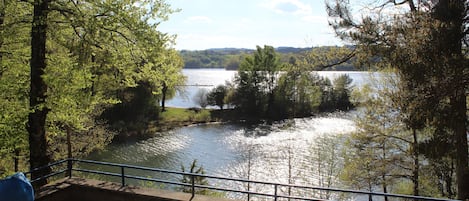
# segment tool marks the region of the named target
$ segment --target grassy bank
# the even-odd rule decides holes
[[[233,110],[218,110],[210,109],[188,108],[167,108],[166,111],[161,113],[158,121],[151,122],[154,130],[159,131],[167,130],[183,126],[186,126],[194,124],[213,122],[222,122],[233,121],[237,119],[235,114]]]
[[[170,130],[176,128],[197,124],[215,122],[220,122],[237,121],[238,119],[234,111],[232,110],[201,109],[197,108],[166,108],[166,111],[160,113],[159,118],[148,122],[139,122],[137,126],[134,124],[130,126],[128,124],[126,129],[122,129],[118,136],[115,136],[114,141],[126,141],[130,139],[145,139],[153,136],[155,133]],[[130,129],[127,128],[131,127]]]

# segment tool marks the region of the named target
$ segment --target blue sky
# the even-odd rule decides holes
[[[327,15],[325,8],[324,0],[167,0],[167,3],[171,4],[172,8],[180,8],[181,11],[170,16],[169,21],[163,22],[160,26],[161,31],[177,35],[175,48],[179,50],[199,50],[211,48],[222,48],[226,47],[245,48],[249,48],[253,49],[257,45],[270,45],[276,47],[282,46],[303,47],[308,47],[326,45],[341,45],[339,39],[335,38],[332,30],[328,25]]]

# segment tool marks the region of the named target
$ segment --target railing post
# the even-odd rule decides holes
[[[69,180],[72,176],[72,162],[73,162],[71,158],[68,158],[67,161],[67,175],[69,178]]]
[[[250,193],[250,183],[251,185],[250,181],[247,181],[248,185],[247,183],[247,192],[248,190],[247,197],[247,201],[250,201],[250,196],[251,198]]]
[[[274,201],[277,201],[277,196],[278,188],[278,184],[275,184],[274,187]]]
[[[191,175],[191,190],[192,188],[191,193],[192,193],[190,201],[191,200],[195,197],[195,176],[193,175]]]
[[[125,177],[124,166],[121,166],[121,182],[123,188],[125,185]]]

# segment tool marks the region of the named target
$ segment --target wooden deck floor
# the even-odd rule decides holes
[[[192,200],[190,194],[165,190],[144,188],[140,187],[130,186],[121,187],[121,185],[116,183],[94,180],[78,178],[71,178],[69,179],[63,179],[48,185],[42,188],[36,192],[36,201],[99,201],[103,200],[108,201],[190,201],[188,200],[197,201],[236,201],[230,199],[220,198],[216,198],[200,195],[196,195]]]

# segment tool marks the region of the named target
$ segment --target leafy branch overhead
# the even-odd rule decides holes
[[[329,0],[327,10],[331,19],[330,23],[339,37],[357,47],[357,59],[360,63],[376,66],[382,69],[389,68],[395,69],[396,76],[399,80],[391,97],[392,104],[399,109],[402,122],[409,131],[408,137],[412,138],[413,170],[412,176],[413,194],[418,195],[422,193],[421,181],[419,177],[420,167],[419,154],[440,162],[448,157],[455,162],[457,198],[462,200],[469,199],[469,179],[467,129],[467,92],[469,60],[467,56],[467,46],[469,23],[469,11],[467,1],[459,0],[435,1],[425,0],[375,1],[361,8],[360,18],[355,18],[354,10],[359,7],[347,0]],[[454,195],[451,188],[441,190],[442,194]],[[434,151],[446,149],[444,147],[453,147],[447,151]]]
[[[27,167],[25,161],[31,160],[31,167],[43,165],[57,157],[63,157],[65,150],[65,131],[70,127],[72,138],[76,143],[72,145],[74,154],[80,155],[102,146],[112,139],[112,133],[108,131],[101,117],[102,113],[114,105],[123,103],[128,97],[123,92],[130,88],[146,87],[155,96],[160,96],[164,84],[174,87],[184,80],[180,74],[182,64],[176,52],[170,48],[174,42],[174,36],[159,31],[159,24],[167,20],[169,15],[177,11],[170,8],[164,0],[120,1],[73,1],[37,0],[35,1],[3,1],[0,10],[0,56],[2,97],[0,125],[4,128],[0,132],[2,140],[2,153],[10,160],[16,148],[21,156],[31,153],[30,159],[24,156],[23,167]],[[0,170],[12,171],[11,167],[1,165]],[[28,148],[28,137],[31,141]],[[20,136],[16,139],[10,136]]]

